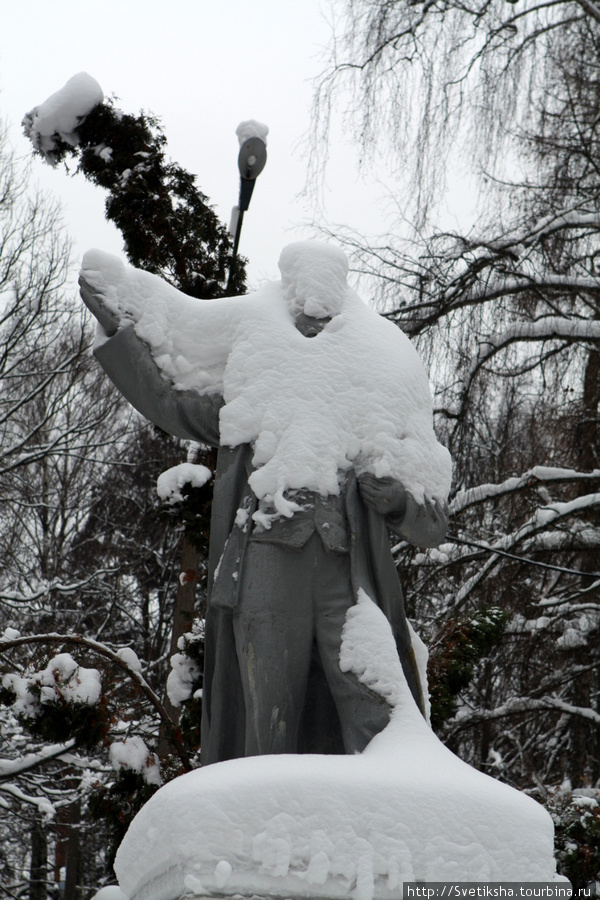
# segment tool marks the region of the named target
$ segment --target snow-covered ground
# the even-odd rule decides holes
[[[308,898],[399,899],[404,881],[557,881],[553,852],[553,822],[545,809],[527,796],[475,770],[458,759],[436,738],[416,707],[403,678],[389,623],[364,592],[346,621],[340,663],[392,703],[394,710],[389,726],[358,756],[281,755],[247,758],[212,765],[173,780],[156,794],[135,818],[119,850],[115,867],[122,890],[133,900],[175,900],[185,894]]]

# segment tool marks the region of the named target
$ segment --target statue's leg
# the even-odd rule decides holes
[[[239,606],[234,615],[233,623],[246,712],[246,755],[297,752],[299,725],[303,707],[311,659],[313,637],[312,602],[312,572],[306,547],[301,550],[288,548],[265,542],[249,541],[245,556]]]
[[[314,600],[314,610],[317,645],[322,664],[340,719],[345,752],[350,753],[362,752],[373,737],[385,728],[389,721],[391,710],[386,700],[360,682],[352,672],[342,672],[339,665],[339,657],[343,628],[348,610],[355,602],[351,581],[349,555],[327,551],[322,547]]]

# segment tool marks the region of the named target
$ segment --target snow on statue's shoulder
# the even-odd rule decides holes
[[[221,412],[221,441],[231,447],[243,443],[253,444],[256,470],[250,477],[250,485],[259,499],[276,503],[286,489],[310,489],[325,495],[339,493],[341,475],[350,470],[398,478],[419,502],[425,497],[445,499],[450,488],[451,468],[449,454],[435,439],[428,378],[415,348],[400,330],[367,307],[347,284],[348,260],[339,249],[317,242],[299,242],[284,248],[279,261],[282,279],[275,287],[281,295],[273,300],[266,319],[245,321],[243,338],[232,349],[224,377],[224,406]],[[326,322],[318,335],[307,339],[293,324],[302,316]]]
[[[178,390],[192,389],[202,393],[222,392],[224,370],[241,317],[244,298],[223,298],[219,300],[199,300],[182,293],[160,277],[125,264],[119,257],[94,249],[86,252],[83,258],[80,279],[95,294],[97,301],[120,322],[119,329],[133,326],[138,337],[147,344],[162,375]],[[101,343],[107,338],[100,327],[97,342]]]
[[[397,327],[368,308],[347,284],[348,262],[343,251],[320,242],[297,242],[283,249],[280,259],[281,281],[268,283],[249,296],[203,301],[188,297],[155,276],[126,266],[117,258],[92,250],[84,256],[82,278],[124,327],[133,326],[138,337],[147,344],[163,377],[178,390],[190,389],[202,393],[221,393],[225,402],[220,414],[221,443],[229,447],[251,444],[254,450],[251,486],[258,499],[279,509],[285,490],[310,489],[325,495],[338,493],[346,471],[396,477],[419,502],[425,498],[445,500],[450,487],[451,465],[449,454],[435,439],[428,377],[413,345]],[[309,338],[296,327],[300,319],[321,320],[317,335]]]
[[[90,111],[104,100],[104,95],[99,83],[91,76],[83,71],[68,80],[66,84],[41,104],[29,111],[22,120],[25,135],[30,139],[33,145],[51,165],[55,164],[56,137],[72,146],[76,146],[79,140],[76,128]]]

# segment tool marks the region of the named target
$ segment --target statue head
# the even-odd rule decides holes
[[[320,319],[330,319],[341,311],[343,301],[347,288],[348,261],[346,255],[340,250],[328,244],[314,241],[303,241],[290,244],[283,249],[278,262],[282,278],[282,289],[291,311],[296,318],[299,314]]]

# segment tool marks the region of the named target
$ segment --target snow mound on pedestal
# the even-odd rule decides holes
[[[546,810],[527,796],[471,768],[451,753],[433,734],[418,711],[403,678],[387,619],[362,590],[345,624],[340,664],[395,705],[389,726],[358,756],[287,755],[256,757],[215,764],[175,779],[152,797],[133,822],[117,854],[115,868],[121,887],[132,900],[174,900],[187,892],[198,895],[329,898],[351,898],[355,900],[398,900],[404,881],[556,881],[553,853],[553,824]]]

